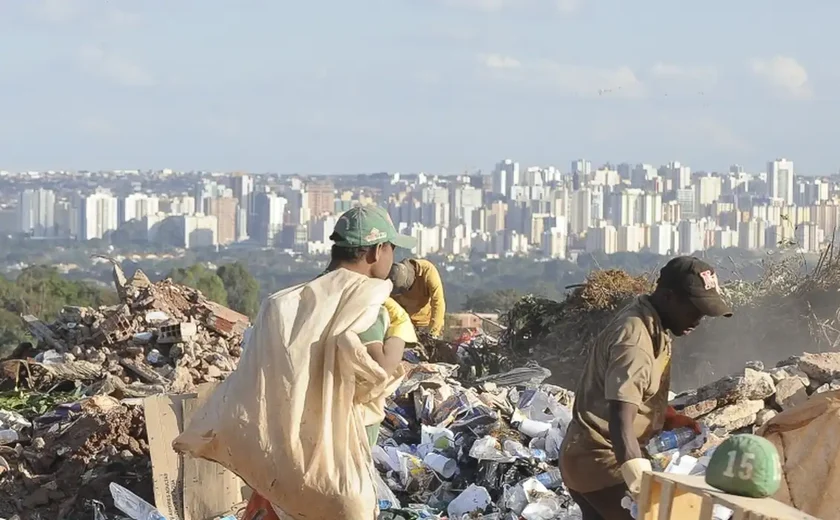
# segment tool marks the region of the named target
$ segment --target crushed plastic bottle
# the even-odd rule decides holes
[[[544,486],[548,489],[556,489],[562,485],[562,477],[559,469],[553,468],[549,470],[534,477],[538,481]]]
[[[109,487],[113,498],[115,507],[121,511],[133,520],[167,520],[155,507],[125,488],[116,483],[112,482]]]
[[[650,455],[654,455],[679,448],[689,442],[698,435],[692,428],[684,427],[669,431],[665,431],[652,438],[647,445],[647,450]]]

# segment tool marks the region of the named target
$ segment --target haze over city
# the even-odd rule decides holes
[[[774,157],[794,157],[799,175],[829,175],[839,167],[827,141],[840,114],[836,98],[840,77],[826,38],[840,12],[840,5],[824,1],[803,6],[780,1],[677,3],[655,0],[637,3],[608,0],[390,0],[226,3],[215,0],[190,1],[98,2],[91,0],[34,0],[0,4],[0,41],[7,52],[0,54],[0,113],[0,170],[165,168],[199,170],[329,174],[385,171],[457,173],[487,168],[493,157],[513,157],[531,164],[567,164],[571,157],[587,157],[595,163],[648,162],[656,165],[678,160],[700,171],[726,171],[733,162],[758,172]]]

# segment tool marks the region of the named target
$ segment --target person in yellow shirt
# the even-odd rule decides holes
[[[414,326],[421,329],[426,329],[434,337],[440,337],[443,331],[445,316],[445,301],[441,278],[437,269],[430,261],[422,259],[407,259],[393,265],[389,277],[394,286],[392,298],[407,311]]]

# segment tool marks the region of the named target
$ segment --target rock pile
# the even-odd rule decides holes
[[[45,389],[68,382],[85,386],[84,394],[108,394],[120,397],[140,397],[163,392],[183,392],[191,390],[195,384],[223,379],[236,367],[241,351],[242,337],[250,322],[247,317],[204,298],[200,291],[165,280],[153,284],[140,269],[127,281],[119,266],[115,265],[115,283],[121,302],[116,306],[97,308],[65,307],[54,323],[46,324],[33,316],[24,316],[23,320],[37,341],[37,347],[23,343],[11,359],[0,364],[0,383],[12,380],[17,387],[24,383],[33,389]]]
[[[779,412],[796,406],[807,400],[809,395],[840,389],[840,352],[797,355],[780,362],[775,367],[767,369],[759,362],[749,362],[742,374],[726,377],[700,388],[678,395],[671,403],[679,412],[701,421],[714,431],[725,434],[748,431],[761,426]]]

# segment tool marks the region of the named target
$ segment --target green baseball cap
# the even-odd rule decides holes
[[[416,244],[416,238],[399,234],[386,210],[377,206],[370,205],[354,207],[340,216],[330,237],[335,244],[340,247],[365,247],[385,243],[390,243],[397,247],[412,249]]]
[[[718,446],[712,455],[706,471],[706,483],[728,493],[755,498],[762,498],[774,495],[781,485],[782,471],[779,453],[775,446],[765,438],[749,434],[732,435]]]

